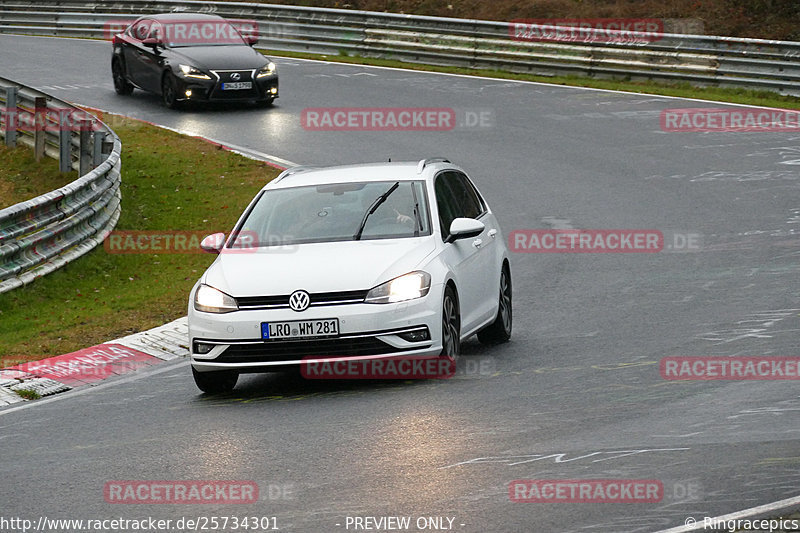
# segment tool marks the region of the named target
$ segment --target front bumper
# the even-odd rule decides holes
[[[185,76],[179,73],[176,77],[179,101],[190,101],[215,102],[254,100],[261,101],[271,100],[279,97],[279,82],[277,73],[259,78],[255,77],[256,70],[244,70],[242,71],[212,71],[214,78],[208,80]],[[234,72],[238,74],[240,82],[250,82],[252,87],[248,89],[225,90],[222,85],[233,82],[230,77]]]
[[[189,332],[192,366],[198,371],[234,369],[244,372],[270,372],[300,365],[307,358],[334,358],[338,360],[364,360],[402,356],[436,356],[441,353],[441,323],[439,306],[431,303],[437,300],[429,293],[425,298],[392,304],[367,304],[363,303],[314,307],[300,313],[283,309],[242,310],[225,314],[215,314],[200,312],[191,308],[189,314]],[[297,320],[318,320],[339,318],[339,336],[289,340],[264,340],[260,339],[262,322],[281,322]],[[401,335],[427,328],[428,339],[416,342],[407,341]]]

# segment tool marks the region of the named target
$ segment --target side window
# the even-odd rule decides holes
[[[461,173],[453,172],[453,191],[459,206],[460,217],[473,218],[478,218],[486,211],[485,206],[482,200],[474,187],[467,177]]]
[[[152,21],[148,20],[143,20],[136,23],[130,28],[129,32],[130,36],[140,41],[145,39],[148,35]]]
[[[452,180],[452,173],[448,172],[441,172],[435,179],[435,183],[434,187],[436,196],[436,200],[439,213],[439,220],[443,240],[449,236],[449,229],[453,220],[458,217],[458,205],[449,185]]]

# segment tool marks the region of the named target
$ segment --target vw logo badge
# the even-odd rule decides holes
[[[297,290],[290,295],[289,300],[289,305],[291,309],[297,312],[303,311],[309,307],[310,303],[310,295],[306,291],[302,290]]]
[[[241,76],[238,72],[235,72],[231,74],[230,77],[232,80],[236,81],[240,80]]]

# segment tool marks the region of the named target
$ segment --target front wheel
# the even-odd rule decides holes
[[[165,106],[170,109],[174,109],[178,107],[177,84],[175,78],[170,72],[167,72],[162,79],[162,100]]]
[[[209,394],[218,394],[232,391],[238,380],[238,372],[227,370],[221,371],[199,372],[193,368],[192,369],[194,380],[198,388],[202,391]]]
[[[134,87],[125,77],[120,60],[116,59],[112,62],[112,74],[115,91],[117,94],[125,96],[130,95],[133,91]]]
[[[510,339],[512,328],[513,319],[512,306],[512,291],[510,273],[507,267],[504,266],[501,272],[499,296],[498,312],[494,322],[482,330],[478,332],[477,336],[480,342],[486,344],[496,344],[506,342]]]
[[[440,356],[449,358],[455,362],[460,354],[460,316],[458,302],[455,292],[451,286],[447,286],[444,293],[442,312],[442,351]]]

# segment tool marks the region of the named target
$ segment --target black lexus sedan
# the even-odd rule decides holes
[[[273,62],[252,48],[257,41],[257,36],[242,33],[230,22],[216,15],[188,13],[174,13],[140,17],[113,39],[112,72],[115,91],[121,95],[130,95],[134,87],[160,95],[167,108],[175,108],[183,101],[255,101],[269,106],[278,95],[278,76]]]

